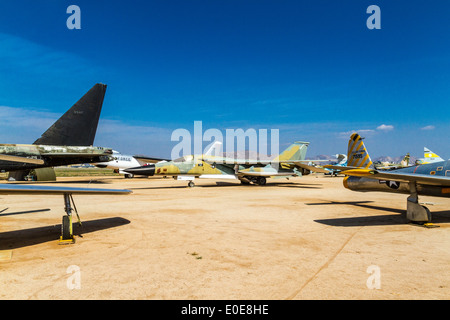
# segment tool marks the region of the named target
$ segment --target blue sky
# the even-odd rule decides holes
[[[337,0],[321,1],[190,1],[29,1],[0,2],[0,138],[2,143],[31,143],[55,120],[98,81],[108,85],[95,145],[115,148],[121,152],[167,157],[176,143],[170,140],[171,133],[178,128],[193,130],[194,121],[203,121],[203,129],[251,128],[280,129],[280,149],[296,140],[311,141],[308,155],[345,153],[350,132],[358,131],[364,136],[372,157],[383,155],[399,156],[407,152],[421,157],[424,145],[445,158],[450,158],[446,137],[450,128],[450,38],[448,22],[450,2]],[[81,8],[81,30],[68,30],[66,8],[73,3]],[[368,30],[366,8],[373,3],[381,8],[381,30]]]

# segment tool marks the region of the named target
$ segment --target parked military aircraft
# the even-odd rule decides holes
[[[94,163],[94,165],[100,168],[112,168],[116,172],[120,174],[124,174],[124,178],[133,178],[135,174],[125,172],[124,170],[137,167],[152,164],[161,161],[171,161],[166,159],[154,158],[144,156],[136,155],[126,155],[122,154],[117,151],[113,150],[112,158],[110,161],[104,162]]]
[[[419,204],[419,194],[422,195],[440,197],[450,197],[450,161],[443,161],[389,170],[379,170],[375,169],[369,155],[359,134],[353,133],[350,137],[348,145],[348,163],[347,167],[339,167],[346,176],[344,179],[344,187],[354,191],[359,191],[363,192],[374,191],[401,193],[408,194],[406,216],[409,221],[426,223],[431,221],[431,216],[430,211],[426,207]],[[335,167],[330,165],[326,165],[327,169]]]
[[[10,172],[9,176],[10,180],[23,180],[34,170],[35,180],[56,180],[55,174],[52,167],[71,164],[109,161],[112,154],[112,149],[92,146],[95,136],[106,88],[105,84],[96,84],[77,102],[31,145],[21,144],[0,144],[0,172]]]
[[[156,175],[177,177],[180,180],[189,180],[188,186],[193,188],[195,178],[232,179],[239,179],[242,184],[246,185],[250,184],[265,185],[267,178],[275,176],[299,176],[308,174],[312,171],[327,173],[326,169],[318,168],[309,163],[317,160],[304,160],[309,142],[295,142],[273,160],[261,160],[239,159],[229,158],[210,155],[209,151],[201,155],[190,155],[179,158],[172,161],[164,161],[144,166],[124,170],[125,172],[133,174],[152,176]]]
[[[420,158],[416,160],[416,165],[423,164],[425,164],[433,162],[444,161],[442,158],[430,150],[428,148],[424,147],[424,158]]]
[[[400,163],[396,163],[384,162],[374,163],[374,165],[375,169],[380,170],[389,170],[399,168],[408,167],[409,165],[410,155],[408,152],[401,161]]]
[[[347,155],[343,154],[337,154],[336,153],[337,163],[332,164],[335,166],[344,166],[344,168],[347,164]],[[324,174],[326,175],[337,176],[340,172],[342,170],[338,169],[328,169],[324,168],[328,171]]]

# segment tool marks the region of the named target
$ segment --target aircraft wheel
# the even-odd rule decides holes
[[[70,231],[71,227],[70,225],[71,223],[69,216],[65,215],[67,216],[63,216],[62,221],[62,239],[65,240],[73,238]]]
[[[260,185],[265,185],[266,183],[266,178],[264,177],[258,177],[257,184]]]
[[[258,184],[258,180],[259,182],[258,177],[253,177],[249,180],[254,184]]]
[[[133,178],[134,176],[134,174],[126,174],[125,173],[124,178]]]
[[[195,185],[196,184],[192,181],[189,181],[188,186],[189,188],[193,188]]]

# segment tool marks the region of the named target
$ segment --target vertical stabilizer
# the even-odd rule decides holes
[[[365,169],[373,169],[374,166],[362,140],[361,136],[357,133],[353,133],[350,137],[348,145],[347,166],[352,167],[357,167]]]
[[[282,162],[288,160],[304,160],[306,156],[307,149],[309,145],[309,142],[305,142],[297,141],[289,146],[289,147],[282,152],[279,156],[274,159],[274,162],[279,161],[277,162]]]
[[[38,139],[32,144],[47,145],[89,146],[93,145],[106,89],[107,86],[103,84],[96,84],[62,116]]]

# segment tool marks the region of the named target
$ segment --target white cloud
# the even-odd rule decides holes
[[[375,129],[382,131],[390,131],[394,129],[394,126],[390,125],[387,125],[383,124],[379,126]]]
[[[435,128],[435,126],[431,125],[427,125],[429,126],[422,127],[421,130],[434,130]]]

